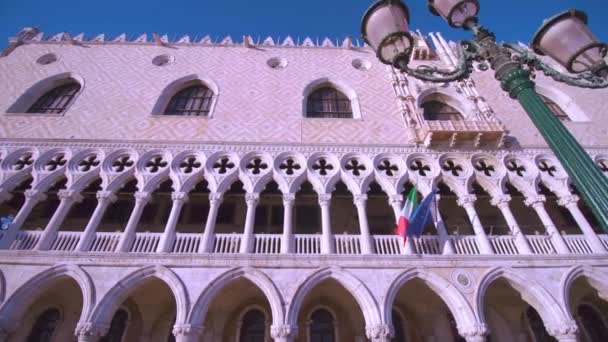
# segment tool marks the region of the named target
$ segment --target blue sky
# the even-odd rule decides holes
[[[5,47],[9,38],[24,26],[37,26],[47,33],[69,32],[73,34],[84,32],[89,36],[104,33],[115,36],[125,32],[130,36],[154,32],[180,37],[184,34],[201,37],[208,34],[217,39],[227,35],[240,38],[242,35],[284,37],[289,34],[295,37],[326,37],[342,38],[348,35],[359,36],[361,15],[373,1],[365,0],[234,0],[230,2],[226,0],[152,0],[144,1],[124,0],[120,1],[112,0],[97,1],[83,0],[0,0],[0,47]],[[544,18],[574,6],[589,13],[590,25],[601,40],[608,41],[608,26],[604,21],[608,12],[608,0],[481,0],[481,22],[495,31],[500,40],[528,42]],[[424,32],[441,31],[449,38],[455,39],[468,36],[463,32],[450,28],[440,19],[431,15],[426,8],[426,0],[411,0],[407,1],[412,17],[412,28],[418,28]]]

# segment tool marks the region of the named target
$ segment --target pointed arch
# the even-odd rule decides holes
[[[227,271],[212,281],[203,292],[193,306],[188,323],[194,326],[203,326],[208,309],[210,305],[217,295],[225,286],[234,281],[243,278],[248,280],[260,289],[266,297],[270,305],[273,324],[281,325],[284,320],[284,302],[280,293],[274,283],[267,275],[260,271],[249,267],[239,267]]]
[[[305,281],[299,285],[292,299],[287,312],[286,323],[293,326],[297,326],[298,317],[302,304],[309,293],[320,283],[328,279],[332,279],[336,281],[341,285],[353,296],[362,312],[367,326],[373,326],[381,324],[381,316],[379,312],[377,303],[370,291],[360,280],[350,273],[337,267],[329,267],[319,269],[315,271],[307,277]]]
[[[434,87],[424,90],[418,97],[417,107],[423,109],[424,109],[426,103],[435,102],[443,104],[457,111],[460,116],[460,120],[473,119],[476,119],[470,115],[476,110],[472,105],[459,98],[460,96],[455,92],[445,89],[441,89]],[[435,120],[445,120],[439,118]],[[425,120],[429,120],[425,116]]]
[[[75,281],[82,291],[83,303],[80,320],[84,322],[90,313],[95,302],[95,289],[91,278],[83,269],[76,265],[72,264],[66,265],[58,265],[45,270],[36,275],[22,285],[4,302],[0,308],[0,325],[5,326],[9,326],[21,318],[32,303],[49,288],[62,279],[69,278]]]
[[[517,272],[513,269],[508,267],[497,267],[490,270],[483,275],[475,292],[476,308],[479,319],[481,323],[485,323],[484,305],[486,292],[493,282],[501,278],[507,281],[521,296],[523,300],[537,310],[546,326],[550,324],[558,324],[574,320],[570,313],[564,311],[557,301],[551,296],[549,292],[533,279],[527,278]]]
[[[72,94],[72,98],[62,112],[54,114],[61,114],[65,113],[83,91],[85,84],[84,79],[78,75],[70,72],[66,72],[51,76],[39,81],[26,90],[6,111],[9,113],[27,113],[35,103],[43,96],[53,90],[71,84],[78,85],[77,90]]]
[[[599,297],[607,301],[608,301],[608,275],[602,273],[589,266],[578,265],[569,269],[565,274],[560,282],[560,292],[562,304],[566,308],[568,313],[573,313],[572,309],[570,305],[569,297],[571,288],[575,281],[582,277],[586,278],[589,283],[598,293]]]
[[[167,85],[161,93],[152,110],[152,115],[163,115],[174,96],[179,92],[192,85],[195,83],[204,86],[213,93],[212,96],[206,117],[212,117],[220,94],[220,89],[214,81],[198,74],[191,74],[177,79]]]
[[[163,281],[170,289],[173,294],[176,304],[176,324],[185,324],[189,307],[189,297],[185,286],[180,278],[172,271],[166,267],[155,265],[157,266],[148,266],[135,271],[126,276],[110,289],[96,305],[90,316],[90,322],[102,324],[110,324],[112,318],[115,312],[130,294],[132,291],[145,282],[153,278]]]
[[[552,86],[546,86],[542,84],[536,84],[536,91],[543,97],[549,100],[555,104],[566,115],[568,119],[574,122],[586,122],[590,121],[589,117],[585,113],[577,104],[571,97],[564,92]]]
[[[302,112],[304,117],[306,117],[309,110],[308,106],[309,98],[315,91],[325,88],[335,89],[339,94],[341,94],[350,100],[350,104],[352,112],[352,118],[357,119],[362,119],[362,115],[358,96],[355,90],[346,83],[340,80],[331,79],[324,77],[315,80],[309,83],[304,89],[302,95]]]
[[[408,282],[417,279],[425,283],[433,292],[439,296],[453,314],[458,326],[463,327],[473,326],[477,324],[475,314],[473,309],[464,296],[459,292],[457,288],[448,281],[437,275],[426,270],[416,268],[403,272],[395,278],[388,289],[383,304],[383,319],[387,324],[392,324],[392,310],[395,299],[400,289]]]

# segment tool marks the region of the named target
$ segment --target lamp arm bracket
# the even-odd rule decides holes
[[[475,50],[469,48],[471,43],[466,41],[461,43],[461,45],[458,49],[458,65],[453,69],[443,69],[436,66],[425,65],[421,65],[413,69],[408,67],[403,68],[402,71],[415,78],[428,82],[441,83],[451,82],[461,80],[467,78],[471,73],[473,69],[472,61],[476,59],[477,54]]]
[[[541,71],[545,76],[550,77],[554,80],[566,84],[583,88],[599,89],[600,88],[608,88],[608,79],[594,75],[592,72],[588,71],[576,75],[566,74],[559,71],[544,62],[528,49],[519,45],[510,43],[506,43],[501,45],[515,53],[512,56],[513,60],[519,62],[523,65],[527,65],[530,71]]]

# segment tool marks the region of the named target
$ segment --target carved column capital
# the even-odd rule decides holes
[[[512,199],[510,195],[496,195],[498,196],[494,196],[491,200],[491,205],[500,208],[506,206],[508,206],[511,200]]]
[[[145,204],[151,199],[151,193],[149,192],[141,192],[139,191],[134,193],[134,196],[136,200],[136,202],[140,203]]]
[[[92,337],[98,338],[104,336],[107,332],[109,330],[110,326],[106,324],[101,324],[89,322],[82,322],[77,324],[75,331],[75,335],[77,336],[79,341],[86,341],[90,340],[92,341],[97,339],[92,339]]]
[[[26,190],[24,194],[26,198],[26,199],[37,202],[43,201],[47,199],[47,195],[37,190],[33,190],[29,189],[31,190]]]
[[[359,195],[355,195],[354,198],[354,202],[356,206],[365,206],[367,202],[368,198],[369,197],[365,194],[361,194]]]
[[[366,336],[373,341],[381,339],[385,339],[392,338],[394,335],[393,329],[388,325],[379,324],[377,325],[371,326],[367,326],[366,329]]]
[[[285,194],[283,194],[283,202],[284,206],[291,205],[293,205],[296,197],[295,194],[289,193]]]
[[[81,202],[84,198],[80,193],[72,190],[68,190],[64,189],[58,192],[58,196],[60,200],[64,201],[65,200],[70,200],[74,202]]]
[[[457,204],[462,207],[465,207],[473,205],[477,199],[478,198],[474,195],[462,195],[464,196],[459,196],[458,199]]]
[[[185,192],[172,192],[171,197],[173,202],[177,202],[182,204],[188,201],[189,198],[187,193]]]
[[[463,337],[468,340],[472,338],[483,338],[487,335],[489,330],[487,324],[473,324],[475,325],[463,326],[459,326],[457,327],[458,331],[459,334]]]
[[[258,204],[260,195],[258,194],[260,193],[246,193],[245,196],[245,200],[248,206],[254,206]]]
[[[297,334],[297,327],[295,327],[290,325],[285,324],[281,325],[272,325],[271,328],[271,337],[274,339],[278,339],[291,337],[295,337]]]
[[[573,205],[577,205],[580,199],[579,196],[571,194],[571,195],[562,196],[558,198],[558,205],[565,207],[568,207]]]
[[[524,202],[526,206],[530,206],[533,207],[544,204],[546,200],[545,196],[541,195],[536,195],[532,196],[527,196]]]
[[[578,333],[578,329],[577,325],[575,321],[566,321],[568,322],[550,323],[545,325],[548,333],[560,341],[565,340],[569,340],[576,341]]]
[[[198,337],[202,335],[204,330],[204,326],[194,326],[190,324],[176,324],[175,326],[174,324],[172,331],[175,337],[176,336],[194,336]]]
[[[217,202],[221,203],[223,200],[223,198],[224,194],[220,192],[214,192],[209,194],[209,200],[212,204],[214,202],[218,203]]]
[[[117,197],[113,192],[109,191],[98,191],[96,194],[96,198],[97,198],[99,202],[105,201],[110,203],[114,203],[117,199]]]
[[[319,195],[318,196],[319,204],[322,206],[327,206],[331,204],[331,200],[332,196],[331,194],[321,194]]]

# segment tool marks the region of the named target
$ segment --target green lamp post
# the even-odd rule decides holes
[[[433,14],[441,16],[453,27],[471,30],[475,38],[460,43],[458,66],[453,71],[425,65],[412,69],[408,66],[415,42],[408,28],[410,18],[407,6],[399,0],[380,0],[371,6],[363,17],[361,30],[363,38],[375,51],[380,61],[389,64],[413,77],[429,82],[449,82],[463,79],[470,75],[473,61],[486,61],[490,64],[503,88],[514,99],[518,100],[557,157],[591,209],[604,230],[608,231],[608,179],[563,124],[552,112],[535,90],[535,84],[531,79],[531,72],[540,71],[557,81],[584,88],[608,88],[608,66],[604,60],[608,46],[598,41],[588,28],[586,14],[577,10],[570,10],[547,20],[533,38],[532,47],[536,54],[516,44],[498,44],[492,32],[479,25],[477,17],[480,8],[478,0],[429,0],[429,8]],[[567,69],[569,74],[561,73],[539,59],[536,55],[548,55]]]

